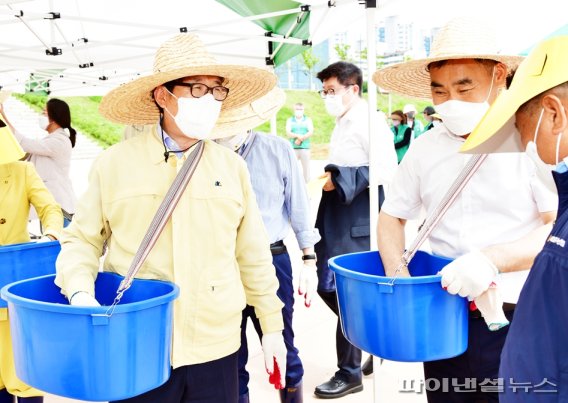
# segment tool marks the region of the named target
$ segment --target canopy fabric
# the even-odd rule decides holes
[[[299,2],[291,0],[274,0],[270,1],[262,0],[216,0],[222,4],[243,16],[253,16],[288,10],[296,10],[294,13],[259,19],[253,21],[267,32],[277,34],[287,38],[294,38],[302,40],[308,40],[310,32],[309,27],[310,15],[309,6],[302,10]],[[305,41],[305,44],[276,44],[276,48],[269,52],[269,57],[277,67],[289,59],[302,52],[309,43]]]
[[[311,43],[318,43],[333,34],[339,26],[364,18],[364,9],[359,0],[269,0],[203,0],[197,1],[169,0],[99,0],[95,1],[65,0],[0,0],[0,88],[23,93],[25,84],[28,90],[43,90],[55,95],[102,95],[119,85],[151,72],[155,50],[168,38],[180,32],[196,32],[220,62],[261,66],[281,64],[302,51]]]
[[[31,88],[38,90],[42,89],[58,95],[101,95],[121,84],[151,71],[155,51],[166,39],[180,32],[196,32],[220,62],[227,63],[266,66],[269,41],[273,41],[274,47],[281,42],[297,43],[301,51],[301,39],[269,38],[264,34],[269,28],[278,33],[287,20],[294,20],[300,9],[296,1],[287,1],[286,8],[298,9],[293,15],[264,20],[265,28],[240,15],[214,0],[201,0],[197,3],[178,0],[99,0],[95,1],[45,0],[0,0],[0,85],[5,89],[22,92],[26,83],[31,83]],[[294,55],[289,48],[283,48],[274,63],[279,63]],[[305,37],[308,24],[307,17],[294,32],[302,32]]]

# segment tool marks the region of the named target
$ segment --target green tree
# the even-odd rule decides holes
[[[313,52],[313,48],[310,47],[301,53],[301,61],[304,66],[309,78],[309,86],[310,90],[314,90],[313,81],[313,70],[314,68],[320,60]]]
[[[334,46],[334,50],[336,51],[338,58],[342,61],[351,61],[351,59],[349,55],[349,51],[351,46],[348,44],[339,43]]]
[[[376,68],[379,69],[383,67],[384,65],[384,56],[378,55],[376,55]],[[359,56],[362,61],[367,61],[368,56],[368,52],[367,48],[365,48],[359,52]]]

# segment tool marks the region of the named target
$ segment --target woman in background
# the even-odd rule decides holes
[[[76,139],[76,131],[71,126],[71,116],[69,107],[67,103],[59,99],[51,98],[47,103],[43,114],[39,120],[40,129],[48,131],[48,135],[41,139],[35,139],[29,138],[16,131],[13,126],[9,123],[2,107],[0,105],[0,113],[9,125],[24,151],[30,155],[30,159],[48,189],[56,200],[67,213],[74,214],[76,199],[69,176],[71,155]]]
[[[397,155],[397,159],[399,164],[407,151],[410,145],[412,138],[412,129],[406,125],[406,116],[402,110],[396,110],[391,113],[391,123],[392,121],[391,129],[394,135],[394,140],[395,148]]]

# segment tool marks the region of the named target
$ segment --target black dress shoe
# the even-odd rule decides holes
[[[339,398],[349,394],[354,393],[360,392],[364,389],[361,381],[352,382],[348,382],[334,375],[330,380],[316,387],[314,394],[318,397],[324,399],[328,399]]]
[[[362,373],[366,376],[371,375],[373,372],[373,356],[369,356],[365,362],[362,367]]]

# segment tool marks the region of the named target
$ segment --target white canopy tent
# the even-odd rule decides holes
[[[24,84],[28,83],[28,89],[43,89],[55,95],[101,95],[121,84],[151,71],[155,50],[166,39],[180,32],[193,32],[198,34],[221,62],[262,66],[285,45],[309,46],[309,44],[321,42],[347,21],[363,18],[363,8],[358,0],[338,0],[334,1],[310,0],[304,2],[284,0],[295,7],[249,16],[242,16],[213,0],[194,2],[171,0],[152,1],[148,0],[93,1],[45,0],[0,0],[0,84],[4,89],[23,91]],[[304,39],[286,33],[269,33],[254,22],[264,19],[285,17],[291,15],[300,20],[310,18],[310,36]],[[233,3],[246,3],[248,0],[238,0]]]

